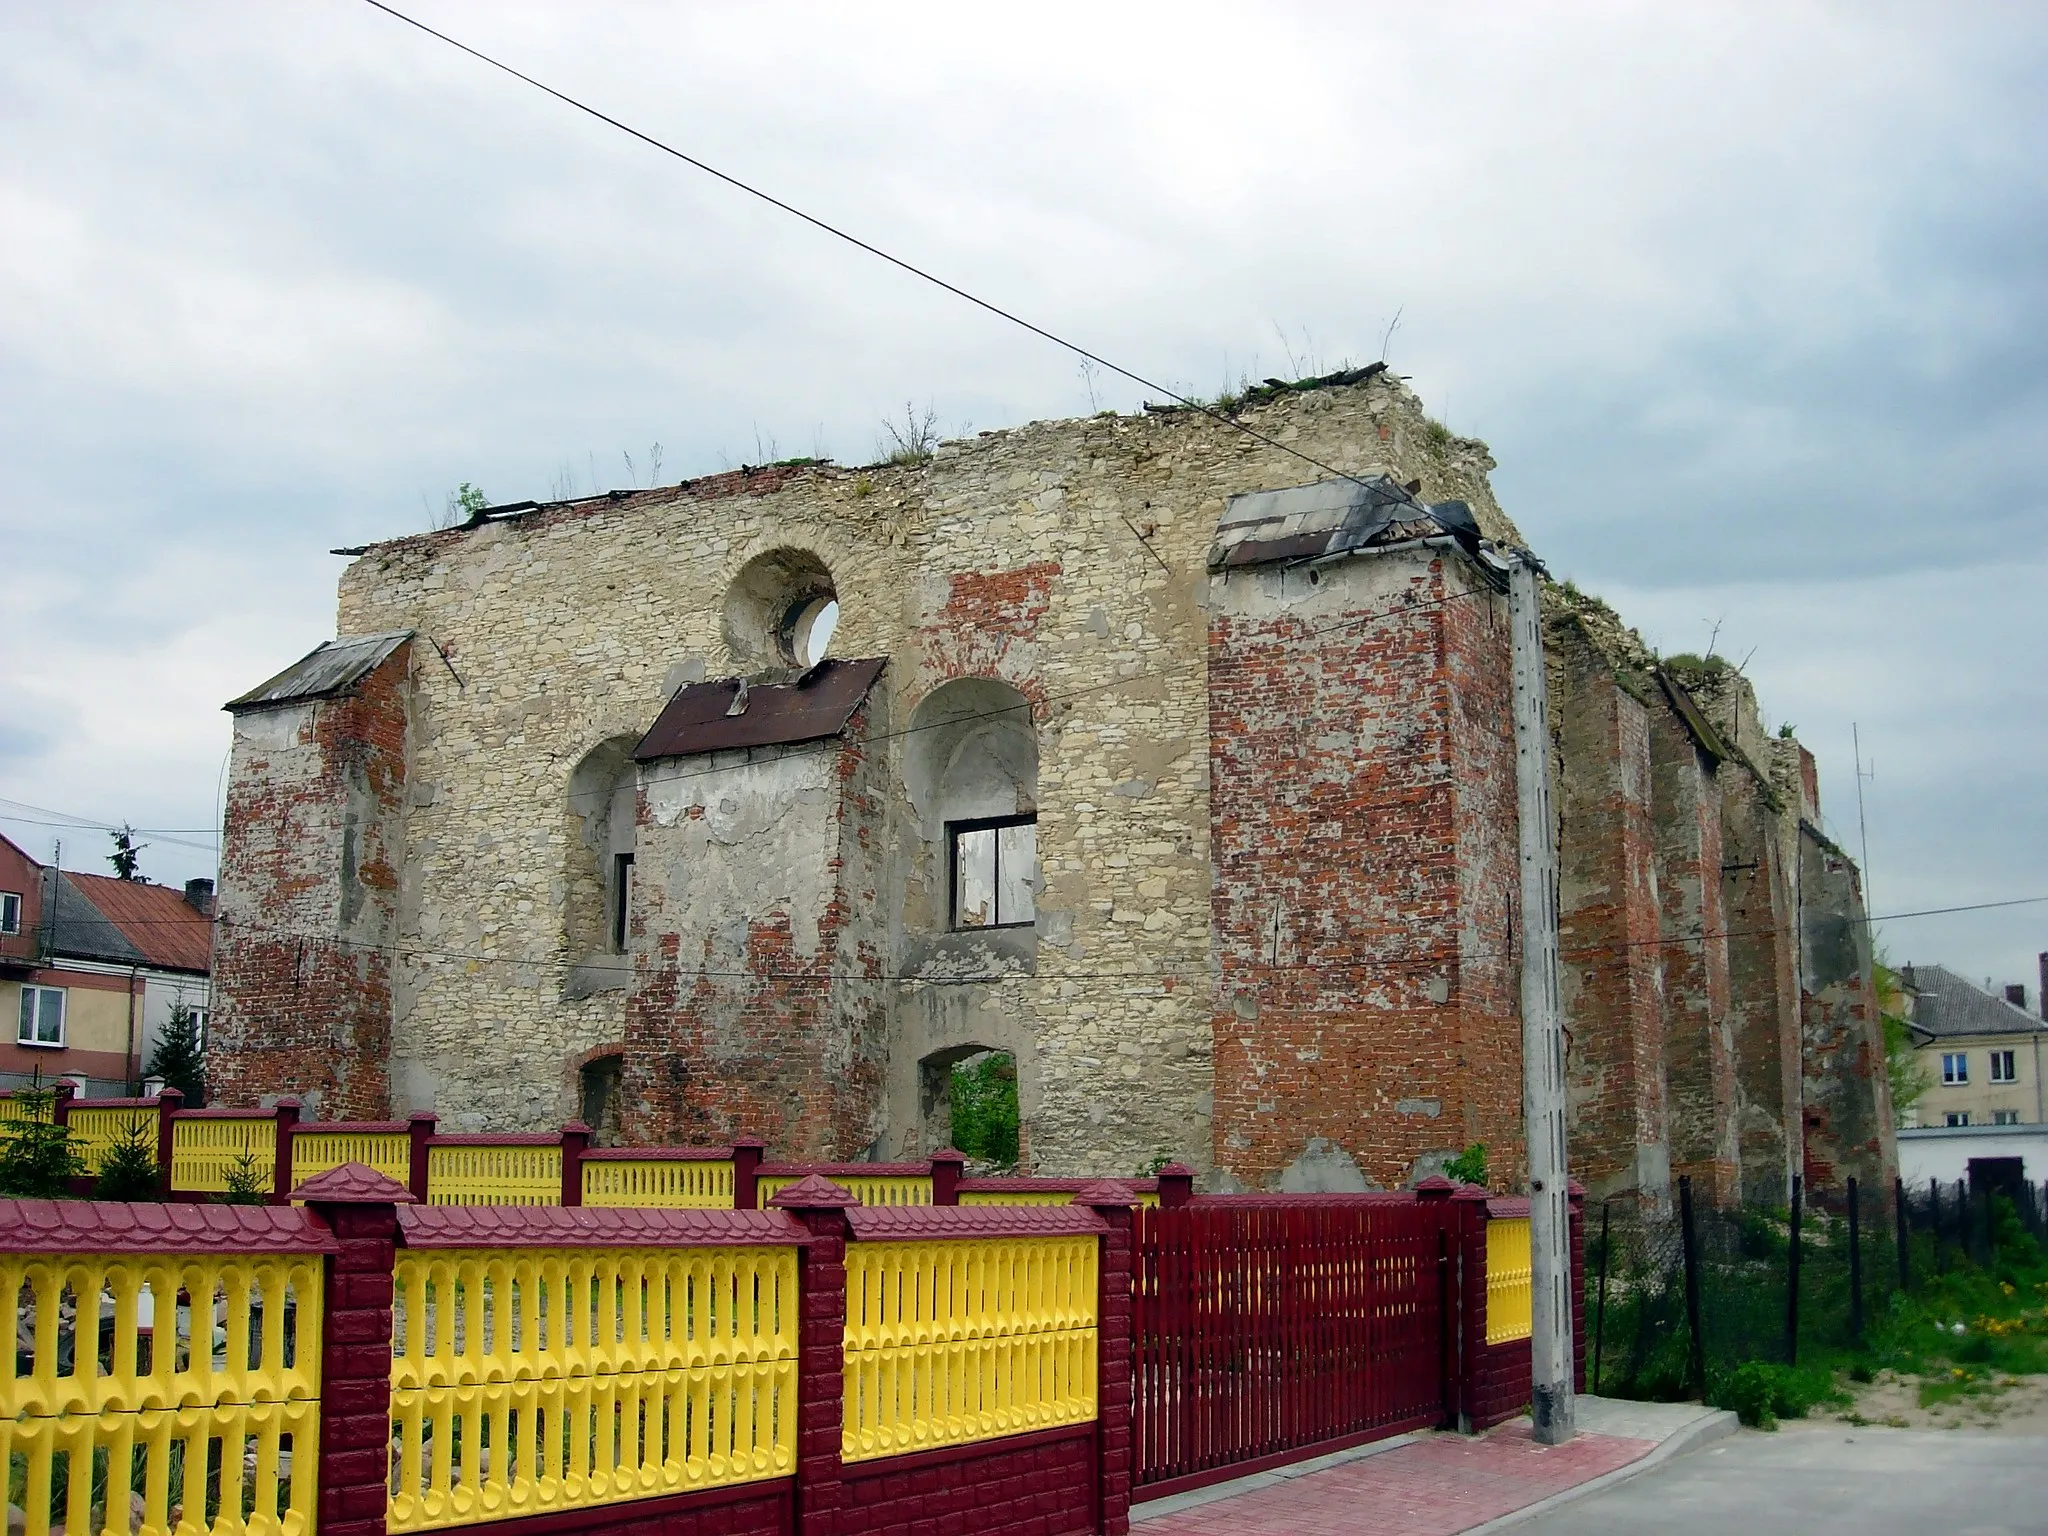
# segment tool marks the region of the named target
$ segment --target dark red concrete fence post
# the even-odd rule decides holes
[[[945,1147],[931,1154],[930,1163],[933,1194],[932,1204],[936,1206],[957,1206],[959,1202],[959,1187],[966,1161],[965,1155],[953,1148]]]
[[[765,1143],[757,1138],[743,1137],[734,1139],[731,1150],[734,1172],[734,1209],[756,1209],[758,1203],[756,1175],[764,1157]]]
[[[61,1126],[68,1125],[69,1116],[73,1101],[78,1091],[76,1083],[60,1079],[51,1086],[51,1124]]]
[[[1134,1195],[1127,1185],[1103,1179],[1083,1186],[1072,1202],[1092,1209],[1109,1227],[1101,1243],[1098,1294],[1098,1529],[1106,1536],[1121,1536],[1130,1530],[1129,1512],[1134,1478],[1132,1281],[1133,1213]]]
[[[157,1094],[157,1156],[158,1186],[160,1197],[165,1200],[171,1199],[173,1184],[174,1130],[175,1116],[183,1106],[184,1096],[180,1090],[166,1087]]]
[[[1582,1395],[1586,1390],[1586,1367],[1587,1349],[1585,1308],[1586,1304],[1584,1208],[1586,1191],[1575,1179],[1568,1182],[1569,1220],[1569,1243],[1572,1291],[1571,1296],[1574,1360],[1574,1392]]]
[[[408,1117],[409,1150],[408,1187],[416,1203],[428,1204],[430,1189],[430,1155],[431,1143],[437,1129],[437,1117],[433,1112],[415,1111]]]
[[[278,1099],[274,1107],[275,1141],[273,1187],[269,1204],[290,1204],[292,1194],[293,1142],[302,1107],[301,1100],[287,1095]]]
[[[390,1425],[390,1384],[393,1326],[393,1276],[398,1228],[397,1206],[415,1202],[405,1186],[359,1163],[348,1163],[310,1179],[299,1193],[311,1211],[331,1229],[339,1243],[326,1268],[321,1372],[318,1528],[320,1536],[385,1536]]]
[[[1487,1409],[1483,1370],[1488,1361],[1488,1315],[1487,1230],[1490,1216],[1488,1191],[1477,1185],[1461,1185],[1450,1195],[1453,1241],[1457,1246],[1456,1276],[1458,1352],[1456,1423],[1460,1433],[1473,1433],[1476,1419]]]
[[[846,1323],[846,1246],[850,1231],[845,1209],[860,1203],[849,1191],[814,1173],[779,1191],[769,1202],[770,1207],[787,1211],[810,1232],[812,1240],[800,1256],[796,1472],[796,1531],[799,1536],[837,1536],[844,1493],[841,1461],[844,1414],[844,1335]]]
[[[1159,1204],[1161,1209],[1176,1209],[1188,1205],[1193,1197],[1193,1170],[1175,1161],[1160,1169],[1157,1177]]]
[[[573,1121],[564,1126],[561,1135],[561,1205],[565,1207],[581,1207],[583,1180],[582,1175],[583,1156],[588,1149],[592,1133],[589,1126],[579,1121]]]

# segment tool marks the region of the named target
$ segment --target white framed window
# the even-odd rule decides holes
[[[2015,1126],[2020,1123],[2019,1111],[2015,1109],[2002,1109],[1993,1111],[1992,1121],[1993,1125],[2002,1126]]]
[[[2013,1083],[2017,1081],[2016,1068],[2016,1053],[2012,1050],[1994,1050],[1989,1053],[1990,1061],[1989,1079],[1993,1083]]]
[[[21,894],[13,892],[0,892],[0,935],[14,935],[20,932],[22,901]]]
[[[1944,1085],[1959,1085],[1968,1083],[1967,1053],[1958,1052],[1942,1054],[1942,1081]]]
[[[1971,1122],[1970,1112],[1966,1111],[1952,1112],[1945,1113],[1945,1125],[1952,1128],[1969,1126]]]
[[[65,1043],[65,1014],[66,994],[64,989],[30,985],[23,985],[20,996],[18,1044],[45,1047],[62,1047]]]
[[[1031,926],[1035,919],[1035,890],[1038,874],[1034,815],[955,822],[949,825],[952,872],[952,926],[955,930]]]

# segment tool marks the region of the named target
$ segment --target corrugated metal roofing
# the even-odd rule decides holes
[[[352,688],[414,635],[410,630],[328,641],[254,689],[228,702],[223,708],[237,712],[333,695]]]
[[[1468,505],[1454,500],[1427,506],[1386,474],[1358,479],[1333,479],[1309,485],[1235,495],[1227,502],[1208,555],[1208,568],[1214,570],[1260,564],[1324,558],[1379,544],[1451,533],[1476,550],[1480,533]]]
[[[212,920],[190,905],[179,888],[52,869],[42,869],[42,913],[47,951],[52,957],[96,960],[110,963],[203,973],[211,968]]]
[[[810,668],[791,684],[749,685],[739,678],[685,685],[672,698],[632,754],[638,762],[741,748],[796,743],[840,735],[882,672],[886,658],[828,660]],[[744,689],[744,707],[734,711]]]

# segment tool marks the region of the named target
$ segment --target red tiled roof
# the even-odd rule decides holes
[[[68,871],[64,878],[75,888],[145,956],[147,963],[168,969],[209,972],[212,949],[212,919],[193,908],[179,888]]]

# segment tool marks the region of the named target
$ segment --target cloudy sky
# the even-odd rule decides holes
[[[1858,846],[1852,725],[1864,744],[1871,892],[1881,913],[2048,895],[2048,546],[2048,15],[2037,7],[1741,4],[1176,6],[858,7],[414,3],[418,15],[562,88],[1150,375],[1191,389],[1387,356],[1452,428],[1492,444],[1501,500],[1557,570],[1608,596],[1654,645],[1744,660],[1773,722],[1792,721],[1820,757],[1828,828]],[[1136,403],[1140,393],[800,225],[352,0],[79,5],[0,0],[0,596],[8,624],[0,706],[0,829],[43,857],[62,835],[67,867],[104,868],[105,834],[44,824],[69,819],[155,827],[144,871],[166,881],[208,872],[228,728],[219,704],[333,633],[334,547],[425,527],[465,480],[498,502],[628,483],[677,478],[778,455],[872,456],[881,417],[913,400],[954,431]],[[1885,924],[1891,954],[2032,986],[2047,904]]]

